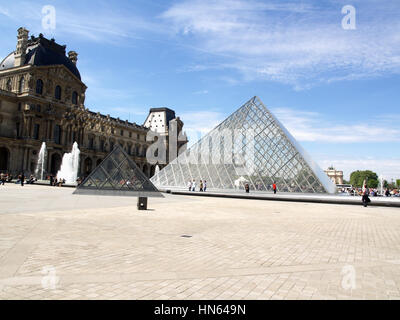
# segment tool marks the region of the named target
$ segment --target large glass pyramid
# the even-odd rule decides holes
[[[245,184],[249,184],[251,190],[266,192],[272,190],[272,184],[276,183],[279,192],[316,193],[335,193],[335,187],[329,178],[307,154],[285,128],[263,104],[258,97],[254,97],[246,103],[189,149],[182,153],[162,170],[152,177],[151,181],[159,188],[171,188],[186,189],[190,181],[196,180],[197,190],[201,181],[207,181],[207,189],[218,191],[238,191],[244,188]]]
[[[164,197],[136,165],[119,145],[116,145],[113,150],[95,169],[82,183],[75,191],[74,194],[91,195],[104,195],[123,196],[146,197]]]

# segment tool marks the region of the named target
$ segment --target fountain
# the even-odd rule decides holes
[[[384,180],[383,176],[380,176],[379,179],[379,183],[378,187],[380,191],[380,195],[383,196],[384,194]]]
[[[80,150],[79,150],[77,142],[74,142],[71,153],[65,153],[63,157],[62,162],[60,169],[57,174],[57,179],[60,180],[64,179],[65,180],[65,184],[70,185],[76,185],[77,183],[77,178],[79,166],[79,162]]]
[[[44,141],[41,146],[41,148],[39,152],[37,164],[35,172],[35,175],[38,180],[44,180],[44,171],[46,160],[47,155],[46,144]]]
[[[154,176],[157,176],[157,183],[160,184],[160,176],[159,178],[158,174],[160,170],[159,165],[156,165],[155,172]]]

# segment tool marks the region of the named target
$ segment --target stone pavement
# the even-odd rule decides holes
[[[400,209],[393,208],[283,202],[166,195],[165,199],[149,199],[150,211],[136,211],[136,198],[81,196],[72,195],[72,189],[51,187],[6,185],[0,187],[0,299],[400,299]]]

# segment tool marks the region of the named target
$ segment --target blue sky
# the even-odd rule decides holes
[[[258,95],[324,170],[331,164],[348,174],[355,169],[373,169],[388,179],[400,178],[400,4],[398,0],[312,0],[296,1],[194,0],[158,1],[145,0],[127,1],[0,1],[0,60],[15,48],[17,27],[24,26],[36,35],[42,33],[78,52],[78,64],[83,80],[88,87],[86,105],[89,109],[140,123],[144,121],[150,107],[166,106],[174,109],[185,123],[186,131],[193,141],[217,124],[254,95]],[[44,30],[42,26],[42,7],[51,4],[56,8],[56,29]],[[342,29],[342,8],[346,4],[356,8],[356,30]]]

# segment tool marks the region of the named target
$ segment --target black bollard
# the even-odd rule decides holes
[[[147,204],[148,198],[146,197],[140,197],[138,198],[137,209],[140,210],[147,210]]]

